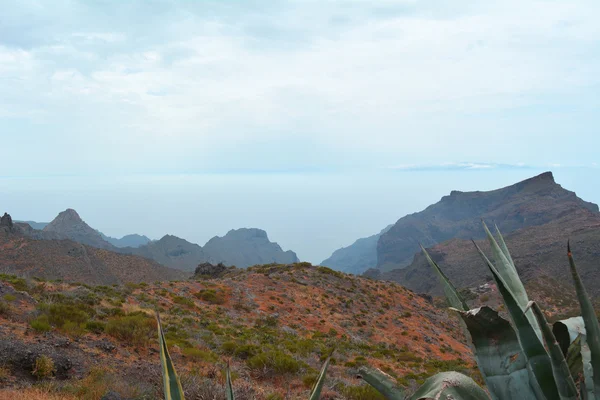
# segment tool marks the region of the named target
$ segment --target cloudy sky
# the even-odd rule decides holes
[[[600,3],[596,1],[414,1],[303,0],[299,1],[16,1],[0,0],[0,143],[2,162],[0,185],[26,187],[30,179],[43,179],[47,183],[62,176],[107,177],[191,174],[247,174],[246,184],[259,181],[264,174],[362,174],[393,170],[533,169],[580,168],[588,172],[598,169],[600,140]],[[505,182],[499,177],[490,187]],[[15,196],[6,198],[19,206]]]

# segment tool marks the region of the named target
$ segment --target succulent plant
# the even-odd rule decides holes
[[[570,268],[583,317],[577,317],[555,323],[552,330],[548,325],[544,315],[537,303],[529,300],[505,241],[497,228],[495,238],[484,222],[483,227],[491,247],[493,263],[474,242],[481,257],[491,273],[513,324],[488,307],[469,309],[464,300],[441,269],[422,246],[422,250],[441,283],[451,309],[457,312],[470,339],[477,363],[487,387],[489,394],[468,377],[455,372],[440,373],[428,379],[410,398],[380,371],[364,368],[360,371],[364,379],[389,399],[400,400],[407,398],[411,400],[449,398],[457,400],[480,399],[508,400],[513,399],[550,400],[600,399],[600,327],[590,299],[577,272],[569,244],[567,250]]]

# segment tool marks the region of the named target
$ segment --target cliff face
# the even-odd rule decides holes
[[[422,243],[426,248],[451,239],[483,238],[480,220],[484,219],[497,224],[501,231],[509,233],[522,228],[543,225],[582,209],[595,213],[599,212],[597,205],[582,200],[574,193],[563,188],[555,182],[551,171],[501,189],[485,192],[454,192],[420,212],[406,216],[397,221],[388,232],[381,235],[377,244],[377,267],[383,271],[407,267],[412,262],[414,254],[419,250],[418,244]]]
[[[207,242],[203,248],[204,251],[213,262],[221,262],[228,266],[236,266],[242,268],[248,267],[253,265],[274,263],[281,264],[288,264],[298,262],[298,258],[293,251],[283,251],[281,247],[276,243],[272,242],[268,239],[267,233],[263,230],[252,228],[243,228],[235,230],[230,230],[224,237],[214,237]]]
[[[380,236],[389,230],[393,225],[389,225],[379,233],[365,238],[358,239],[350,246],[341,248],[333,252],[331,256],[325,260],[320,264],[346,273],[361,274],[367,270],[377,265],[377,244]]]
[[[597,266],[600,255],[600,214],[586,209],[582,208],[546,224],[524,228],[504,236],[519,273],[526,286],[533,294],[540,283],[549,279],[571,287],[571,281],[566,253],[567,240],[570,240],[577,266],[589,292],[594,296],[600,296],[600,271]],[[464,239],[453,239],[433,246],[427,250],[452,282],[459,288],[473,288],[491,279],[488,269],[483,263],[472,242]],[[442,291],[435,276],[422,253],[416,253],[410,265],[405,268],[382,273],[377,278],[397,282],[408,288],[418,292],[441,295]],[[486,239],[476,241],[483,250],[490,254],[489,246]],[[557,299],[562,295],[554,283],[555,291],[554,295]]]

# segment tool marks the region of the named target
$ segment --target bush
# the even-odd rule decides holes
[[[6,316],[10,313],[11,309],[10,305],[2,301],[0,301],[0,315],[2,315]]]
[[[104,322],[98,321],[88,321],[85,325],[85,329],[89,331],[94,333],[99,334],[105,331],[106,325]]]
[[[90,316],[84,311],[78,307],[70,304],[57,303],[55,304],[42,304],[39,306],[39,310],[46,315],[50,324],[57,327],[62,327],[65,323],[70,322],[81,324],[86,323]]]
[[[49,378],[55,373],[55,368],[53,360],[45,355],[43,355],[36,358],[34,366],[32,373],[35,376],[39,379],[44,379]]]
[[[204,289],[199,292],[197,292],[194,296],[211,304],[225,304],[225,294],[221,291],[216,291],[213,289]]]
[[[64,333],[72,337],[77,338],[83,336],[85,333],[84,324],[69,321],[69,322],[64,323],[61,329]]]
[[[249,368],[257,371],[270,370],[277,373],[297,373],[303,365],[290,355],[289,355],[280,351],[267,351],[269,352],[260,353],[248,359],[247,362]]]
[[[209,351],[205,351],[194,347],[190,347],[188,348],[184,348],[182,352],[185,356],[192,358],[193,360],[200,361],[215,362],[219,358],[215,354]]]
[[[385,400],[385,397],[379,393],[376,389],[368,385],[364,385],[360,386],[342,386],[340,390],[341,394],[349,400]]]
[[[150,318],[144,314],[132,314],[121,317],[117,317],[108,321],[105,328],[105,332],[119,340],[135,346],[141,346],[147,344],[150,339],[154,337],[156,328],[154,319]]]
[[[44,314],[34,319],[30,322],[31,327],[35,330],[39,332],[46,332],[51,330],[51,328],[50,324],[48,320],[48,316]]]
[[[12,294],[8,293],[3,296],[3,297],[5,301],[10,302],[14,301],[16,300],[16,296]]]
[[[173,302],[179,304],[185,305],[190,307],[194,307],[195,305],[194,301],[188,298],[181,296],[173,296]]]

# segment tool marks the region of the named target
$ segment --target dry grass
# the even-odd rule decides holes
[[[76,398],[72,396],[59,394],[54,394],[44,390],[35,388],[30,389],[10,390],[0,390],[0,400],[76,400]]]

